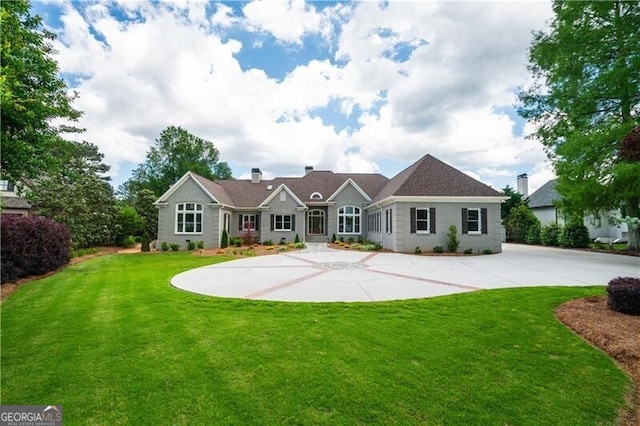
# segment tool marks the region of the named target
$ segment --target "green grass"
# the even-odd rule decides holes
[[[553,318],[554,306],[572,298],[603,293],[603,288],[530,288],[488,291],[422,300],[361,304],[321,304],[283,303],[207,298],[170,288],[169,278],[181,271],[217,261],[185,253],[107,255],[70,267],[51,277],[23,286],[2,305],[1,404],[63,404],[65,424],[411,424],[612,425],[632,383],[607,356],[584,343]]]

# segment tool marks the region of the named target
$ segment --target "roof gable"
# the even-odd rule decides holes
[[[211,200],[216,203],[220,203],[218,200],[204,184],[199,179],[205,179],[189,171],[186,173],[173,185],[161,196],[158,199],[154,204],[162,204],[166,202],[168,198],[172,195],[190,179],[194,181],[198,187],[200,187]],[[212,183],[214,182],[208,181]]]
[[[532,193],[528,198],[528,206],[531,208],[549,207],[554,206],[554,201],[558,200],[561,198],[559,194],[556,189],[557,180],[553,179],[544,184],[544,185]]]
[[[260,203],[259,207],[264,207],[268,205],[282,190],[289,194],[296,203],[301,207],[305,205],[283,182],[276,190],[272,191],[271,195],[266,198],[262,203]]]
[[[503,196],[502,193],[475,179],[428,154],[391,179],[374,199],[374,204],[390,197],[490,197]]]
[[[335,199],[347,186],[351,185],[368,203],[371,199],[368,194],[367,194],[357,185],[353,179],[349,177],[344,182],[338,189],[326,199],[330,201]]]

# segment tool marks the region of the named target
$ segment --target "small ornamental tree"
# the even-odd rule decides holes
[[[458,238],[457,237],[457,228],[455,225],[451,225],[448,229],[447,238],[447,251],[454,253],[456,252],[460,244],[460,242]]]
[[[1,256],[1,283],[14,281],[19,278],[34,275],[40,275],[56,269],[68,263],[70,259],[71,240],[69,230],[65,225],[44,217],[34,216],[25,217],[9,215],[5,215],[0,218]]]
[[[243,233],[242,241],[243,245],[248,246],[254,244],[254,236],[252,231],[250,222],[245,222],[243,226],[244,230],[244,235]]]
[[[220,244],[221,248],[227,248],[229,244],[229,242],[228,233],[226,229],[223,229],[221,237],[221,242]]]

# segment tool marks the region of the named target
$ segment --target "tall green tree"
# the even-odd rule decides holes
[[[189,170],[209,179],[227,179],[232,177],[231,170],[227,163],[219,161],[219,152],[212,142],[193,135],[181,127],[171,126],[163,130],[158,138],[148,152],[145,161],[134,170],[132,178],[119,189],[125,199],[135,198],[135,194],[142,189],[149,189],[158,197]]]
[[[68,125],[78,119],[82,113],[71,107],[76,95],[69,95],[65,82],[58,77],[58,65],[52,56],[53,52],[51,42],[56,36],[42,27],[42,19],[38,16],[30,16],[30,3],[26,0],[0,1],[0,62],[1,66],[0,81],[1,114],[0,127],[1,146],[0,170],[4,179],[19,181],[25,178],[34,178],[59,166],[58,157],[51,155],[51,151],[58,149],[61,139],[57,137],[61,132],[78,132],[82,130]],[[66,125],[53,126],[52,121],[68,123]]]
[[[574,217],[590,214],[595,215],[601,210],[621,209],[623,216],[640,217],[640,162],[627,159],[620,155],[622,139],[639,123],[640,103],[640,1],[615,1],[553,2],[554,17],[547,31],[536,32],[529,51],[530,71],[534,78],[534,84],[519,94],[521,115],[536,126],[534,137],[541,141],[554,165],[558,179],[557,189],[564,198],[563,208]],[[640,229],[631,229],[628,248],[638,250],[640,246]]]
[[[30,190],[28,195],[34,209],[38,214],[66,224],[71,233],[73,248],[81,248],[113,244],[118,234],[118,214],[113,190],[105,173],[109,172],[109,166],[102,163],[103,156],[95,145],[85,142],[75,142],[57,141],[67,148],[58,154],[67,166],[53,173],[47,174],[27,183]]]

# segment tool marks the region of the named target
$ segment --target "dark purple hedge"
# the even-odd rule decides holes
[[[620,277],[612,279],[608,284],[607,291],[608,298],[607,299],[608,306],[613,310],[622,313],[633,315],[640,315],[640,279],[631,277]]]
[[[0,219],[1,255],[1,283],[16,281],[19,278],[35,275],[40,275],[58,268],[68,263],[70,259],[70,233],[65,225],[43,217],[33,216],[2,215]]]

